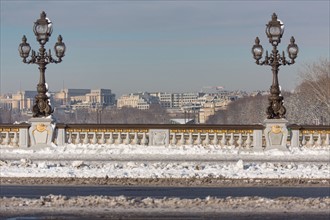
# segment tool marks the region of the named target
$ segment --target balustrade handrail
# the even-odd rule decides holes
[[[3,124],[2,122],[0,125],[0,129],[12,129],[10,128],[14,129],[25,128],[29,128],[31,125],[27,123],[14,124],[6,123]]]
[[[303,131],[304,130],[313,130],[318,131],[323,130],[330,131],[330,126],[328,125],[299,125],[293,124],[291,125],[287,125],[288,129],[299,130]]]
[[[56,127],[60,128],[71,129],[80,129],[78,128],[85,129],[105,129],[109,128],[120,129],[198,129],[205,130],[203,129],[216,130],[260,130],[264,129],[264,126],[260,124],[250,125],[232,125],[234,124],[219,125],[209,124],[211,125],[201,124],[64,124],[60,123],[62,124],[56,124]]]

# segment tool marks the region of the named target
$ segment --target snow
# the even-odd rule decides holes
[[[330,178],[330,147],[298,148],[287,151],[272,150],[263,152],[243,151],[233,147],[207,146],[151,146],[129,145],[77,145],[69,144],[63,147],[56,146],[40,148],[26,148],[0,147],[0,171],[1,177],[74,177],[87,178],[91,177],[128,178],[202,178],[206,177],[239,179],[244,178],[309,178],[326,179]]]

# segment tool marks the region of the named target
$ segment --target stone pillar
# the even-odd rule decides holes
[[[300,127],[296,125],[292,125],[290,126],[291,132],[291,142],[290,147],[293,148],[298,148],[300,147],[300,143],[299,139],[300,131],[299,132]]]
[[[56,145],[59,146],[64,146],[66,143],[66,129],[64,124],[56,124],[56,138],[55,136],[56,140]]]
[[[262,130],[253,130],[253,142],[252,147],[253,145],[253,151],[262,151],[264,150],[262,144],[262,139],[263,135],[262,134]]]
[[[24,147],[25,148],[29,146],[29,138],[28,127],[23,127],[25,128],[20,127],[22,128],[19,128],[19,145],[17,146],[22,147]]]
[[[31,142],[31,146],[46,147],[51,146],[53,139],[54,128],[55,126],[53,122],[54,122],[52,118],[46,117],[48,118],[33,118],[29,119],[30,124],[31,122],[31,126],[29,129],[29,134]]]
[[[287,126],[288,121],[284,119],[267,119],[264,121],[265,127],[264,134],[266,141],[266,150],[276,149],[286,151],[288,150],[287,145],[288,130],[286,124]]]

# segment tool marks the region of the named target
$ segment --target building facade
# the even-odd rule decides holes
[[[0,106],[4,109],[13,110],[24,111],[31,110],[34,104],[34,98],[37,94],[37,92],[35,91],[19,91],[19,92],[11,94],[4,95],[0,97]]]
[[[117,107],[119,108],[128,107],[137,108],[141,110],[145,110],[149,109],[151,105],[155,104],[159,104],[159,99],[156,97],[149,94],[151,93],[147,93],[146,92],[142,93],[133,93],[126,95],[121,96],[117,101]]]

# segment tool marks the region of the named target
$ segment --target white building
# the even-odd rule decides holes
[[[115,104],[115,94],[112,93],[110,89],[94,89],[96,90],[91,90],[91,92],[87,94],[86,95],[86,102],[89,103],[90,103],[96,106],[110,106]]]
[[[23,111],[24,110],[31,110],[33,107],[34,103],[34,99],[37,94],[37,92],[35,91],[19,91],[19,92],[12,94],[5,95],[1,97],[0,98],[0,106],[5,109],[10,109]]]
[[[155,104],[159,104],[159,100],[157,97],[153,96],[152,96],[148,93],[144,92],[146,93],[133,93],[126,95],[121,96],[117,101],[117,107],[119,108],[128,107],[137,108],[141,110],[146,110],[150,108],[150,105]]]
[[[54,98],[55,102],[60,105],[70,106],[74,108],[74,109],[81,108],[92,108],[99,107],[110,106],[115,104],[115,94],[112,93],[110,89],[96,89],[92,90],[88,89],[63,89],[59,92],[55,93]]]

